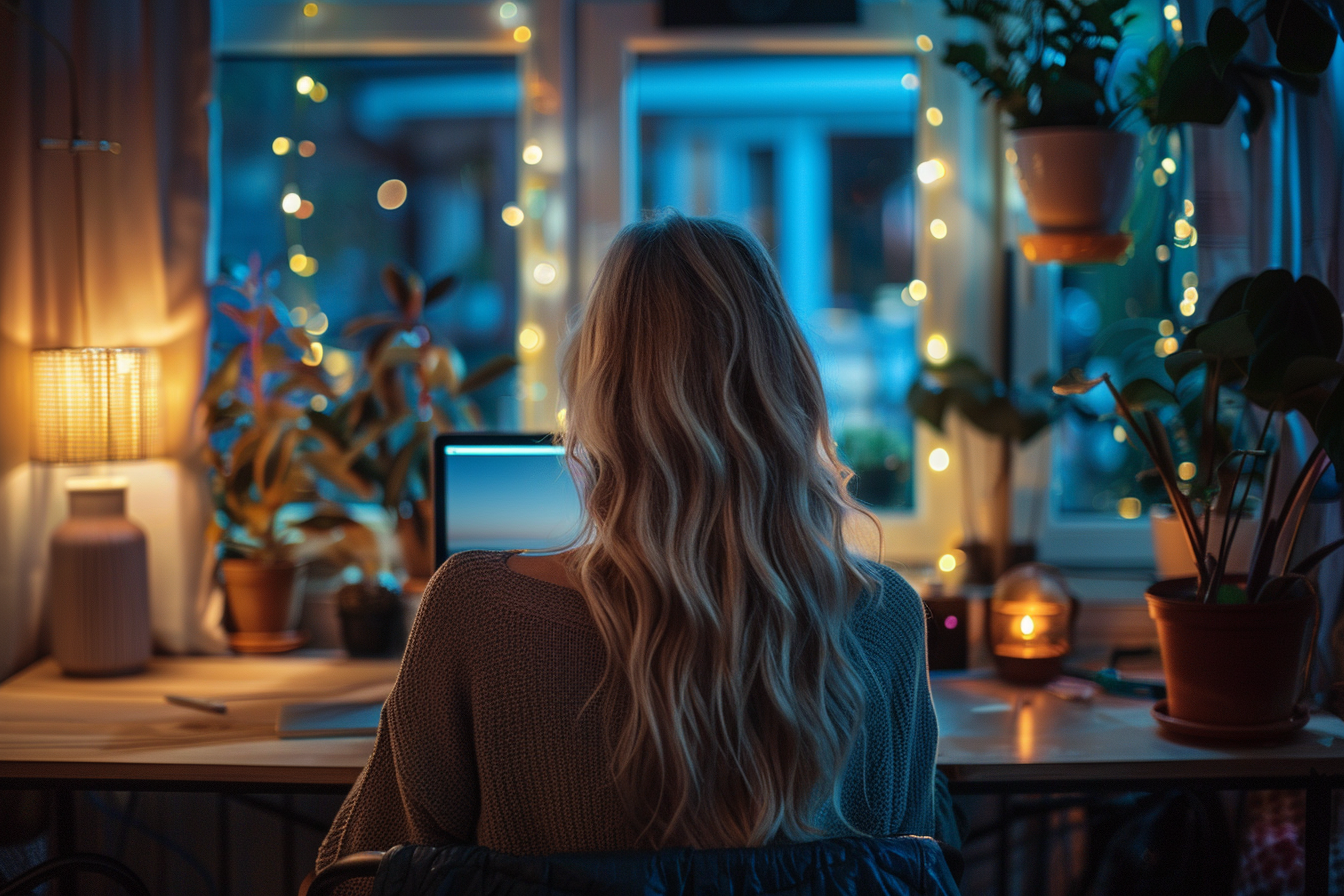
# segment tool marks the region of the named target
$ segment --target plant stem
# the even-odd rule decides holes
[[[1188,498],[1181,492],[1170,471],[1164,467],[1162,455],[1152,441],[1152,437],[1139,427],[1126,401],[1115,387],[1108,374],[1103,374],[1102,379],[1115,400],[1117,411],[1129,426],[1156,465],[1160,477],[1176,512],[1182,523],[1187,539],[1187,544],[1193,554],[1199,543],[1199,533]],[[1198,581],[1202,584],[1206,577],[1204,557],[1194,556]]]
[[[1240,501],[1230,520],[1225,514],[1223,535],[1220,545],[1220,552],[1209,594],[1216,594],[1217,589],[1225,573],[1229,555],[1235,540],[1235,535],[1242,517],[1250,489],[1248,483]],[[1273,416],[1272,409],[1267,415],[1256,444],[1256,452],[1261,451]],[[1236,490],[1240,482],[1247,455],[1242,453],[1232,487],[1232,502],[1236,500]],[[1258,455],[1252,466],[1252,475],[1258,460]]]

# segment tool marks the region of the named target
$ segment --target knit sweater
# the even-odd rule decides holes
[[[625,707],[611,685],[596,692],[605,666],[605,648],[580,593],[515,572],[507,564],[508,552],[467,552],[453,556],[434,577],[425,592],[396,682],[384,706],[372,755],[343,804],[318,854],[319,870],[347,853],[399,844],[475,843],[515,855],[636,848],[640,827],[625,815],[611,775],[605,709]],[[934,834],[934,763],[938,733],[924,659],[924,608],[914,591],[895,571],[874,565],[882,593],[861,598],[851,622],[865,656],[859,665],[866,683],[866,709],[861,732],[841,780],[840,803],[848,822],[865,835]],[[828,835],[852,835],[827,808],[816,821]]]

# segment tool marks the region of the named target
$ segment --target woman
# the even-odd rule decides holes
[[[924,657],[924,614],[917,596],[895,572],[854,556],[846,542],[846,520],[860,511],[845,491],[850,473],[835,455],[818,371],[766,252],[749,232],[726,222],[669,215],[624,229],[611,247],[563,361],[562,382],[568,405],[564,443],[587,509],[586,533],[562,555],[462,552],[445,563],[428,587],[368,765],[345,802],[319,854],[319,868],[350,852],[413,843],[470,842],[517,854],[649,848],[749,846],[838,835],[934,834],[934,762],[937,734]]]

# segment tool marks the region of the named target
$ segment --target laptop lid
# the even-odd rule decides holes
[[[438,435],[434,445],[434,487],[436,567],[453,554],[466,550],[551,549],[561,547],[578,534],[582,516],[578,494],[565,462],[563,449],[550,433],[503,433],[455,432]]]

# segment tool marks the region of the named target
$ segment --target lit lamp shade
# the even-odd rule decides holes
[[[159,360],[156,350],[141,347],[36,349],[32,354],[33,396],[33,460],[50,463],[74,464],[145,459],[159,453]]]
[[[1069,651],[1073,601],[1061,573],[1045,564],[1028,563],[1011,568],[996,582],[990,603],[989,624],[990,645],[998,674],[1007,681],[1023,684],[1043,684],[1058,676],[1062,670],[1063,658]]]

